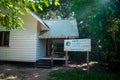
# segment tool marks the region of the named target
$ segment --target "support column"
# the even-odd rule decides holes
[[[68,51],[66,51],[65,54],[65,66],[68,67]]]
[[[65,54],[65,67],[68,67],[68,51],[66,51]],[[66,38],[67,39],[68,39],[67,35]]]

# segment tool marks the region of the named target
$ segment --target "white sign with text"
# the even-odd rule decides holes
[[[81,52],[87,51],[91,51],[91,39],[71,39],[67,40],[64,40],[64,51],[83,51]]]

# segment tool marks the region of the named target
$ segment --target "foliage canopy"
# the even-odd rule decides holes
[[[120,9],[120,1],[118,0],[74,0],[73,3],[72,10],[75,11],[76,15],[75,15],[77,19],[78,25],[79,30],[80,38],[91,38],[92,40],[92,53],[99,54],[104,58],[102,60],[108,63],[108,64],[112,71],[113,70],[120,71],[118,63],[119,65],[120,61],[120,42]],[[115,66],[112,66],[113,65]]]
[[[24,28],[22,26],[23,22],[24,24],[23,20],[18,16],[20,15],[24,15],[24,14],[23,10],[20,9],[26,9],[24,10],[28,11],[30,7],[32,9],[35,11],[38,9],[42,11],[43,11],[43,7],[47,7],[53,5],[58,6],[60,5],[59,0],[0,0],[0,26],[2,26],[6,28],[7,29],[11,29],[9,30],[16,29],[20,29]]]

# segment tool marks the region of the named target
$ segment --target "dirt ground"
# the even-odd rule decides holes
[[[86,68],[86,64],[76,65],[73,64],[69,65],[69,68],[61,67],[54,67],[50,69],[40,68],[36,68],[35,69],[34,64],[26,63],[10,62],[2,62],[4,63],[0,63],[0,80],[48,80],[48,76],[49,72],[53,71],[54,70],[65,69],[69,69],[73,68],[71,69],[77,68],[81,68],[79,69],[85,70]],[[94,71],[101,72],[105,71],[103,67],[102,67],[98,64],[96,65],[95,63],[94,65],[90,65],[90,71]]]
[[[19,64],[15,63],[3,63],[1,64],[0,65],[0,80],[47,80],[48,76],[48,74],[51,70],[52,72],[52,69],[47,69],[39,68],[35,68],[29,64],[27,64],[23,63],[25,64],[21,63],[23,64],[17,63]]]

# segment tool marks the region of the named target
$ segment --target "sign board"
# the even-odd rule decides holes
[[[70,39],[72,40],[68,39],[70,40],[64,40],[64,51],[80,51],[84,52],[85,51],[91,51],[91,39]]]

